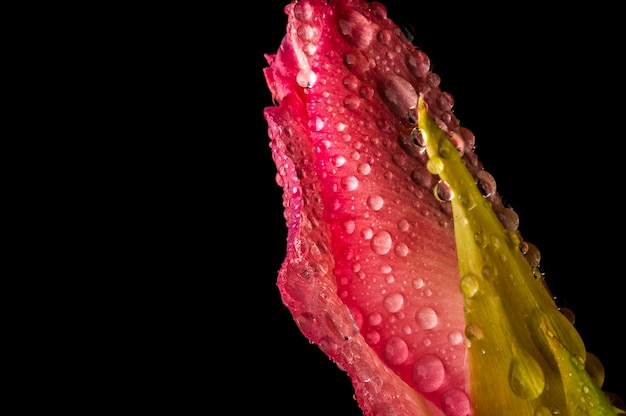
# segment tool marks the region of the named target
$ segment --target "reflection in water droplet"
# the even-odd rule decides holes
[[[391,236],[389,232],[383,230],[378,232],[373,236],[370,244],[373,251],[377,254],[382,255],[386,254],[390,251],[392,244],[392,240]]]
[[[454,196],[454,194],[450,186],[444,181],[440,180],[436,185],[434,191],[435,197],[441,202],[448,202],[452,200]]]
[[[386,343],[383,349],[383,356],[388,363],[392,365],[399,365],[405,362],[408,357],[409,353],[407,344],[404,340],[396,336],[392,336]]]
[[[398,293],[393,293],[386,296],[383,300],[383,305],[384,309],[390,313],[394,313],[399,311],[403,307],[404,303],[404,298],[402,294]]]
[[[426,142],[423,134],[420,128],[416,127],[416,128],[412,129],[410,134],[411,142],[416,146],[420,148],[424,148],[426,146]]]
[[[426,354],[417,360],[413,368],[413,381],[418,390],[424,393],[433,392],[440,388],[445,380],[445,370],[443,362],[435,354]]]
[[[419,326],[423,329],[432,329],[437,325],[438,321],[438,317],[436,312],[432,308],[428,307],[422,307],[416,312],[415,319]]]

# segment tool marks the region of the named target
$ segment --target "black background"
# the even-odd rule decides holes
[[[577,327],[589,351],[598,356],[606,368],[605,389],[625,397],[624,312],[621,287],[624,275],[623,177],[624,133],[619,27],[614,20],[619,11],[584,4],[546,10],[536,5],[452,6],[446,2],[386,1],[389,16],[397,23],[413,27],[416,45],[422,47],[431,59],[433,70],[442,77],[441,88],[455,96],[455,115],[476,135],[476,154],[496,180],[500,194],[519,214],[521,233],[542,251],[541,267],[558,304],[574,310]],[[286,27],[285,1],[274,0],[243,5],[240,1],[222,4],[203,20],[190,10],[188,18],[199,26],[180,53],[195,56],[189,62],[199,65],[197,94],[192,94],[199,103],[187,117],[199,123],[199,130],[193,133],[192,158],[201,176],[193,179],[198,200],[209,199],[199,233],[198,255],[207,260],[197,277],[209,280],[209,289],[197,296],[209,305],[208,319],[196,318],[197,330],[209,337],[206,355],[210,368],[205,377],[236,397],[228,400],[207,386],[208,401],[222,401],[235,410],[247,406],[276,415],[360,415],[348,377],[302,336],[279,298],[276,277],[285,253],[286,230],[282,213],[281,190],[276,184],[263,108],[273,104],[261,70],[266,66],[263,54],[276,52]],[[209,151],[202,150],[200,143],[208,143]]]

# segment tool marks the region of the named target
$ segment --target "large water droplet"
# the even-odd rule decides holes
[[[384,199],[379,195],[373,195],[369,197],[368,196],[367,203],[368,207],[374,211],[378,211],[379,210],[383,207],[384,203]]]
[[[445,370],[444,365],[440,358],[433,354],[426,354],[418,359],[415,364],[413,370],[413,380],[418,390],[424,393],[433,392],[440,388],[445,380]]]
[[[378,232],[372,237],[370,245],[372,250],[377,254],[382,255],[387,254],[390,250],[392,246],[392,238],[390,233],[384,230]]]
[[[484,335],[482,330],[479,325],[475,324],[470,324],[466,326],[465,333],[467,338],[472,341],[476,341],[482,339]]]
[[[390,313],[394,313],[400,311],[404,304],[404,298],[402,294],[398,293],[393,293],[386,296],[383,300],[383,305],[384,309]]]
[[[428,307],[422,307],[416,312],[415,319],[419,326],[423,329],[432,329],[437,325],[438,321],[438,316],[436,312],[432,308]]]
[[[412,74],[419,78],[424,77],[430,68],[430,60],[428,56],[423,51],[419,50],[415,50],[413,53],[407,56],[406,61],[408,67]]]
[[[294,11],[294,15],[298,20],[303,21],[308,21],[312,16],[313,12],[313,8],[309,2],[299,2],[295,3],[293,11]]]
[[[545,380],[543,372],[539,364],[527,353],[520,353],[520,356],[513,359],[509,368],[509,382],[512,392],[523,399],[531,400],[536,398],[543,392],[545,385]]]
[[[382,321],[382,316],[380,313],[376,312],[373,312],[368,315],[368,323],[373,326],[379,325]]]
[[[371,171],[371,166],[367,163],[361,163],[357,166],[357,170],[360,174],[364,175],[368,175]]]
[[[446,416],[468,416],[472,411],[469,398],[463,390],[452,388],[441,395],[441,406]]]
[[[414,107],[417,102],[418,97],[415,89],[411,83],[405,79],[395,75],[391,75],[381,80],[377,87],[383,100],[390,110],[399,118],[404,118],[407,112],[410,108]]]
[[[355,10],[349,10],[337,17],[337,21],[340,33],[341,33],[348,43],[357,48],[366,48],[371,42],[374,35],[372,30],[373,26],[365,16]]]
[[[392,365],[399,365],[403,363],[407,360],[409,354],[408,347],[405,341],[397,336],[392,336],[386,343],[383,349],[383,356],[388,363]]]

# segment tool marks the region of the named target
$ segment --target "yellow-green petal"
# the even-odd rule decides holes
[[[505,228],[492,210],[490,202],[481,193],[474,178],[465,166],[462,156],[427,111],[424,100],[421,96],[418,105],[418,125],[424,138],[429,160],[427,166],[430,172],[439,176],[452,206],[460,275],[460,289],[463,293],[469,345],[470,388],[475,415],[511,415],[538,416],[558,414],[562,416],[595,416],[616,414],[597,381],[585,370],[586,352],[584,343],[573,325],[558,309],[544,283],[541,273],[527,261],[520,249],[520,240],[517,234]]]

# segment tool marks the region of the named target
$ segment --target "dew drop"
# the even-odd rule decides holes
[[[433,354],[426,354],[417,360],[413,368],[413,380],[418,390],[424,393],[428,393],[433,392],[440,388],[445,380],[445,370],[444,365],[440,358]]]
[[[424,77],[430,68],[430,60],[426,53],[420,50],[415,50],[413,53],[407,56],[406,61],[408,67],[412,74],[417,77],[420,78]]]
[[[439,75],[435,73],[432,72],[428,74],[426,79],[429,86],[433,88],[439,87],[441,79]]]
[[[346,108],[350,110],[357,110],[361,104],[361,100],[358,96],[350,94],[345,97],[343,102],[345,107]]]
[[[342,188],[348,191],[354,191],[358,186],[358,182],[357,178],[353,176],[349,176],[342,179],[341,182]]]
[[[337,167],[340,167],[344,165],[346,161],[345,157],[338,155],[333,158],[334,165]]]
[[[440,180],[436,185],[434,191],[435,197],[441,202],[448,202],[452,200],[454,196],[454,194],[450,186],[444,181]]]
[[[361,163],[357,166],[357,170],[360,174],[365,175],[369,174],[371,171],[371,166],[367,163]]]
[[[453,388],[445,392],[441,397],[441,406],[446,416],[468,416],[472,411],[469,398],[462,390]]]
[[[495,180],[491,174],[484,170],[480,170],[476,175],[478,187],[484,197],[489,197],[496,192],[496,184]]]
[[[353,46],[361,49],[365,48],[371,43],[373,36],[372,26],[365,16],[355,10],[349,10],[337,17],[337,22],[340,32],[346,41]]]
[[[300,87],[305,88],[312,88],[317,80],[317,76],[312,70],[308,69],[301,69],[296,76],[296,81]]]
[[[368,207],[374,211],[378,211],[379,210],[383,207],[384,203],[384,202],[383,198],[379,195],[373,195],[368,197],[367,202]]]
[[[356,225],[355,226],[355,221],[351,220],[347,220],[343,222],[343,229],[346,234],[350,235],[354,233]]]
[[[370,228],[366,228],[361,231],[361,235],[365,240],[369,240],[372,239],[373,235],[373,230]]]
[[[475,275],[469,273],[462,278],[460,282],[460,288],[462,293],[465,297],[470,298],[474,297],[478,291],[478,280]]]
[[[543,406],[539,406],[541,407],[537,408],[534,414],[534,416],[553,416],[553,413],[547,408]]]
[[[540,365],[527,353],[520,357],[513,359],[509,367],[509,384],[513,393],[523,399],[530,400],[537,398],[543,392],[545,385],[545,380],[543,372]]]
[[[403,363],[407,360],[409,353],[408,347],[405,341],[399,337],[393,335],[386,343],[383,349],[383,356],[387,362],[391,365],[399,365]]]
[[[444,163],[442,159],[437,156],[432,156],[428,161],[426,165],[426,166],[428,170],[431,174],[439,174],[443,171],[444,167]]]
[[[373,312],[368,315],[368,323],[373,326],[379,325],[382,321],[382,316],[380,313],[376,312]]]
[[[304,41],[308,41],[314,38],[315,34],[315,29],[311,26],[307,24],[302,24],[298,26],[297,30],[297,34],[300,39]]]
[[[409,108],[413,107],[417,101],[418,97],[415,89],[409,81],[396,75],[391,75],[379,82],[378,87],[381,97],[389,109],[399,118],[404,118]]]
[[[427,145],[426,144],[425,138],[420,128],[418,127],[412,129],[410,134],[411,142],[416,146],[419,148],[423,148]]]
[[[369,345],[375,345],[379,342],[381,337],[379,332],[375,330],[370,330],[366,335],[366,340]]]
[[[294,15],[298,20],[303,21],[307,21],[311,18],[313,13],[313,9],[310,3],[306,2],[299,2],[295,3],[293,11],[294,11]]]
[[[383,305],[384,309],[390,313],[395,313],[402,309],[404,302],[404,298],[402,294],[396,292],[388,295],[383,299]]]
[[[430,189],[432,185],[433,179],[432,175],[428,171],[424,166],[419,165],[411,172],[410,176],[411,180],[416,184],[428,189]]]
[[[463,336],[460,331],[454,331],[448,334],[448,340],[451,345],[457,345],[461,344],[463,340]]]
[[[465,330],[465,333],[467,338],[472,341],[476,341],[482,339],[484,335],[482,329],[476,324],[468,324]]]
[[[401,231],[404,232],[408,231],[409,227],[409,224],[407,220],[405,219],[400,219],[397,224],[397,228]]]
[[[344,78],[343,81],[343,85],[349,90],[355,90],[358,88],[359,84],[358,80],[355,75],[350,74]]]
[[[384,230],[378,232],[372,237],[371,242],[371,247],[373,251],[377,254],[382,255],[386,254],[390,251],[392,244],[392,238],[390,233]]]
[[[409,250],[408,246],[404,243],[400,243],[396,244],[394,251],[398,256],[403,257],[407,256],[409,251]]]
[[[412,281],[412,284],[413,288],[418,289],[419,289],[423,288],[425,283],[423,279],[418,277]]]
[[[422,307],[416,312],[415,319],[419,326],[423,329],[431,329],[437,326],[438,320],[438,316],[436,312],[432,308],[428,307]]]

